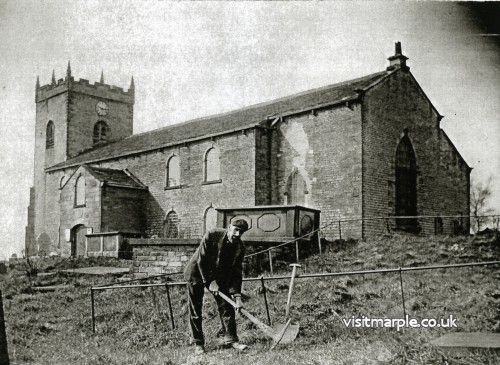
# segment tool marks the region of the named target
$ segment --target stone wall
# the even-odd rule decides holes
[[[199,243],[198,239],[181,239],[177,240],[156,238],[158,239],[133,239],[132,237],[129,241],[133,251],[133,268],[134,272],[147,273],[151,275],[158,274],[182,272],[185,265],[196,249]]]
[[[458,152],[445,132],[440,130],[440,154],[438,172],[437,174],[439,186],[437,208],[440,215],[457,215],[468,216],[470,203],[469,199],[470,193],[470,169],[466,163]],[[469,218],[452,218],[447,219],[443,218],[443,233],[468,233],[470,230],[470,222]]]
[[[49,236],[54,246],[57,246],[57,226],[53,229],[48,228],[53,226],[53,212],[58,196],[58,186],[54,187],[50,182],[48,187],[46,181],[47,177],[45,173],[45,168],[53,164],[64,161],[66,156],[67,110],[67,94],[63,93],[36,103],[35,139],[34,162],[34,181],[33,185],[34,189],[34,214],[33,218],[34,230],[34,237],[37,241],[42,234]],[[46,133],[47,125],[50,120],[54,123],[54,145],[51,149],[46,149]],[[48,212],[51,215],[50,220],[47,216]],[[47,228],[53,232],[47,232]]]
[[[40,246],[39,239],[50,252],[58,252],[61,248],[61,240],[59,223],[61,214],[59,206],[59,190],[62,185],[61,179],[67,179],[76,169],[69,169],[48,174],[45,173],[45,168],[55,165],[84,150],[92,147],[93,127],[98,120],[104,120],[110,128],[109,141],[122,139],[132,134],[134,90],[124,91],[120,88],[100,83],[91,84],[86,80],[75,81],[73,77],[67,75],[65,79],[60,79],[55,83],[42,86],[37,85],[35,98],[36,106],[34,167],[34,200],[32,205],[33,213],[33,227],[32,231],[36,242],[35,246]],[[46,149],[46,130],[49,120],[54,123],[54,146]],[[97,101],[105,101],[109,108],[107,116],[98,117],[96,110]]]
[[[254,130],[243,133],[238,132],[214,138],[146,153],[136,156],[119,159],[91,165],[105,168],[122,169],[126,168],[144,184],[149,187],[149,193],[144,214],[146,224],[145,231],[147,236],[162,236],[165,217],[170,211],[175,211],[179,219],[179,238],[197,238],[203,235],[204,213],[208,207],[248,206],[255,204],[255,141]],[[207,150],[213,147],[219,148],[220,154],[221,180],[208,183],[204,182],[203,166],[204,156]],[[179,156],[181,172],[180,179],[180,185],[175,187],[166,187],[166,163],[173,153]]]
[[[69,100],[68,109],[69,116],[68,121],[68,156],[72,157],[83,151],[93,147],[93,135],[94,125],[99,121],[103,121],[109,126],[109,132],[106,137],[109,142],[119,140],[127,137],[132,134],[133,124],[133,104],[107,98],[94,96],[85,94],[83,89],[81,93],[71,92],[71,96]],[[100,101],[105,102],[109,109],[106,116],[99,116],[96,111],[96,104]]]
[[[72,228],[77,225],[84,225],[85,227],[92,228],[94,232],[101,232],[101,205],[100,182],[93,177],[84,167],[80,167],[71,177],[60,191],[60,205],[59,209],[61,213],[60,217],[59,234],[61,238],[61,254],[68,256],[71,252],[70,243],[65,241],[65,231]],[[81,175],[85,180],[85,206],[75,207],[75,187],[76,179]],[[49,178],[52,174],[47,174]],[[51,225],[56,227],[56,224]]]
[[[148,192],[144,190],[118,187],[104,185],[102,188],[101,205],[101,232],[114,231],[143,232],[145,224],[144,208]]]
[[[468,183],[463,171],[459,172],[460,167],[449,166],[449,162],[441,158],[442,150],[446,148],[442,141],[439,125],[440,116],[410,73],[400,69],[364,95],[363,108],[363,210],[364,217],[388,216],[395,215],[395,155],[398,144],[406,133],[410,140],[416,156],[417,172],[417,215],[442,215],[448,212],[455,214],[466,211],[468,196],[465,187]],[[370,236],[387,231],[386,222],[382,220],[371,220],[364,223],[364,236]],[[423,219],[419,221],[422,234],[435,234],[434,219]],[[452,190],[449,197],[443,196],[443,191]],[[442,173],[450,169],[456,170],[456,174]],[[394,222],[389,223],[394,229]],[[443,233],[451,233],[448,229]],[[458,184],[458,188],[453,187]]]
[[[273,198],[277,199],[271,204],[284,204],[290,177],[294,170],[300,173],[305,182],[305,191],[304,202],[290,202],[294,204],[300,204],[321,210],[321,224],[330,223],[343,217],[361,216],[361,111],[360,105],[354,104],[348,106],[342,105],[286,117],[279,125],[273,139],[270,176],[272,180]],[[361,237],[361,224],[345,226],[345,234],[351,237]],[[323,232],[328,239],[338,239],[337,225],[327,227]]]

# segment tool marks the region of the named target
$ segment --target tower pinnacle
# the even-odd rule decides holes
[[[129,94],[130,92],[133,93],[135,92],[135,89],[134,78],[132,75],[130,85],[128,90]]]
[[[103,84],[104,84],[104,79],[103,70],[101,70],[100,83]]]
[[[56,84],[55,72],[54,68],[52,74],[52,78],[51,82],[53,86],[54,85]]]
[[[67,78],[71,77],[71,70],[70,61],[68,60],[67,70],[66,74]]]

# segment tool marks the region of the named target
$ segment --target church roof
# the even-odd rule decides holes
[[[132,135],[122,140],[118,141],[86,151],[68,160],[48,168],[47,171],[53,171],[63,168],[136,154],[231,132],[255,127],[268,120],[277,117],[317,108],[329,106],[358,99],[361,92],[365,91],[377,84],[395,71],[383,71],[359,78],[310,90],[289,96],[258,104],[221,114],[200,118],[139,134]]]
[[[105,183],[106,185],[124,187],[138,189],[146,189],[147,187],[143,184],[134,176],[127,170],[120,170],[104,168],[98,168],[89,166],[85,166],[91,175],[95,177],[98,180]]]

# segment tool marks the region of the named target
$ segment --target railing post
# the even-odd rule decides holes
[[[95,311],[94,296],[94,292],[93,288],[90,289],[91,299],[91,314],[92,332],[94,333],[96,332],[95,321]]]
[[[171,322],[172,329],[175,329],[175,325],[173,312],[171,300],[170,291],[168,283],[165,283],[167,298],[168,305],[169,307],[169,311]],[[186,287],[187,289],[187,286]]]
[[[161,314],[159,309],[157,300],[156,295],[154,291],[153,287],[149,287],[149,289],[152,299],[153,306],[156,313],[158,317],[159,319],[161,315]]]
[[[2,293],[0,289],[0,364],[4,365],[9,365],[9,359],[7,341],[4,318],[3,304]]]
[[[319,254],[322,255],[322,251],[321,236],[321,232],[322,231],[318,230],[316,235],[317,237],[317,242],[318,246]]]
[[[295,243],[296,262],[298,263],[300,258],[299,255],[299,240],[296,240]]]
[[[268,303],[267,298],[267,291],[265,285],[265,280],[263,276],[261,275],[260,277],[262,289],[266,311],[269,326],[271,326],[272,325],[270,315]]]
[[[270,275],[273,276],[273,266],[272,255],[272,251],[270,248],[268,251],[269,263],[270,271]]]
[[[404,318],[406,319],[406,315],[405,300],[403,285],[402,273],[402,269],[403,268],[399,267],[399,271],[400,285],[401,290],[402,302]]]
[[[338,223],[339,239],[340,240],[342,240],[342,236],[341,225],[341,220],[339,220]]]

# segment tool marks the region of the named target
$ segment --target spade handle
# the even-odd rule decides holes
[[[273,329],[264,323],[259,320],[250,313],[244,308],[240,307],[238,311],[250,320],[253,323],[265,334],[269,337],[273,338],[274,339],[275,334]],[[223,293],[219,291],[218,295],[236,309],[237,307],[236,303],[231,299]]]
[[[302,266],[299,264],[289,264],[292,268],[291,280],[290,283],[288,295],[285,314],[286,318],[289,318],[290,312],[290,308],[295,278],[297,274],[296,272],[298,267],[299,268]]]

